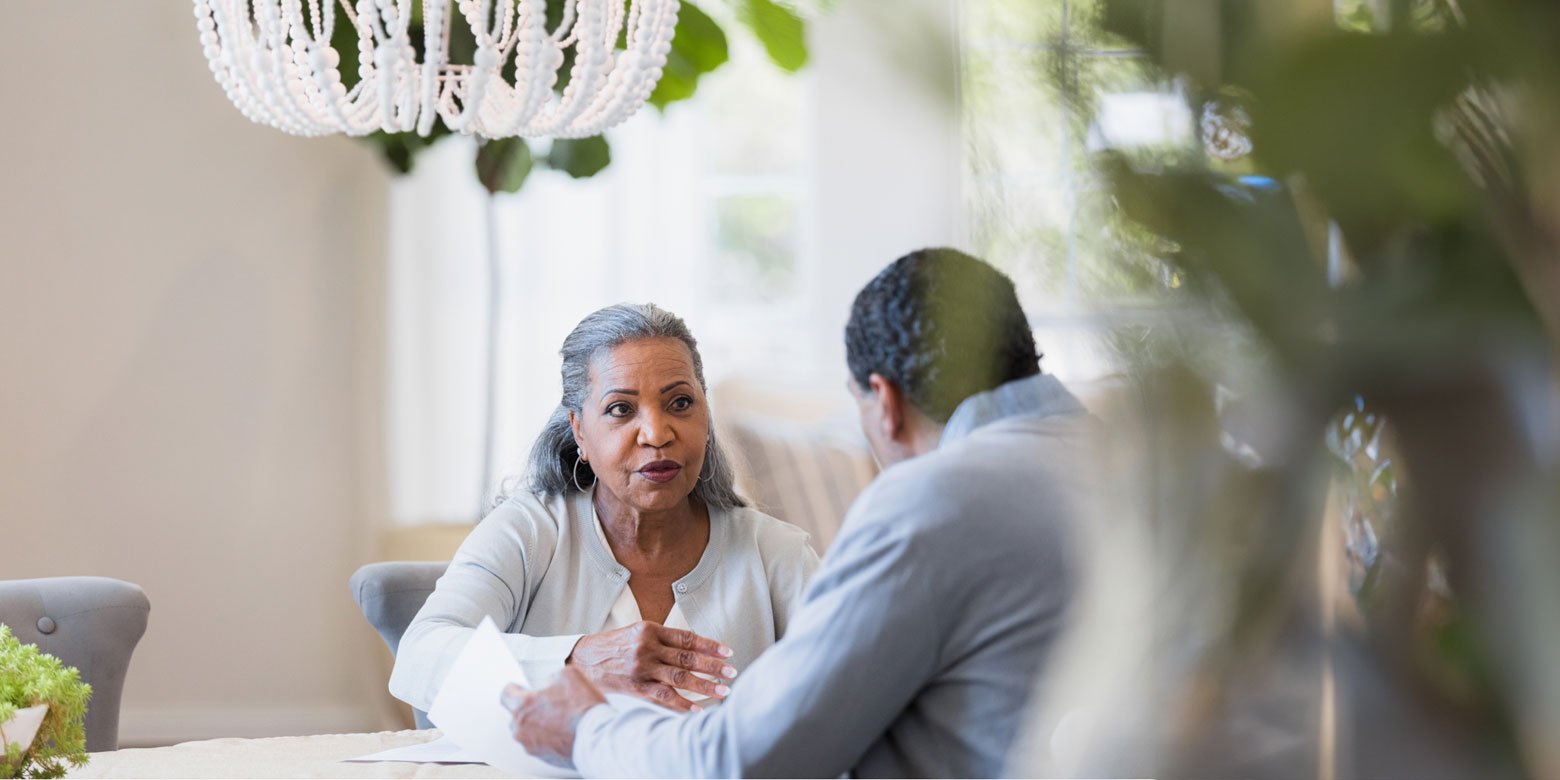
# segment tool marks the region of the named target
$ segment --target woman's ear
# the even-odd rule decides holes
[[[875,372],[868,376],[868,389],[877,407],[877,424],[884,441],[897,441],[905,426],[905,399],[901,388],[894,382]]]
[[[569,410],[569,421],[576,445],[582,460],[586,459],[586,452],[580,420],[573,410]]]

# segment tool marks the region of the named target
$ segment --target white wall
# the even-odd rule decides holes
[[[137,582],[151,597],[151,624],[130,666],[121,733],[127,744],[234,734],[253,735],[365,729],[379,725],[374,692],[383,685],[376,640],[355,610],[345,584],[355,566],[367,559],[382,506],[384,237],[388,177],[369,153],[349,140],[298,140],[247,122],[228,104],[204,67],[188,2],[72,4],[28,0],[6,3],[0,23],[0,433],[0,578],[96,573]]]
[[[951,0],[840,0],[810,28],[812,83],[811,155],[815,233],[810,250],[816,258],[811,293],[817,363],[836,376],[821,385],[843,395],[845,376],[843,329],[857,291],[891,261],[911,251],[932,246],[960,246],[965,232],[965,215],[961,192],[962,146],[957,97],[955,7]]]

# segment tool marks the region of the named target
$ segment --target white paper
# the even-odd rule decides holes
[[[396,762],[419,763],[465,764],[481,764],[485,763],[481,758],[464,750],[453,740],[448,737],[442,737],[432,741],[399,747],[356,758],[344,759],[348,762]]]
[[[577,773],[547,763],[529,754],[512,735],[512,715],[501,702],[502,690],[512,682],[530,688],[526,677],[491,619],[485,617],[453,664],[428,713],[429,720],[469,755],[514,776],[565,778],[579,777]]]

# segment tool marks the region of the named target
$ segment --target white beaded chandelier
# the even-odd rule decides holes
[[[431,133],[437,118],[451,131],[485,138],[524,137],[578,138],[595,135],[627,119],[643,105],[659,81],[673,35],[680,0],[455,0],[429,0],[193,0],[200,39],[215,79],[246,118],[297,135],[364,135],[377,131]],[[343,84],[340,54],[330,44],[337,24],[350,25],[357,43],[357,80],[350,89]],[[471,63],[449,61],[451,28],[466,25],[477,45]],[[568,48],[575,55],[567,84],[558,96],[554,90]],[[414,3],[421,3],[422,60],[413,44]],[[561,23],[547,30],[546,3],[563,3]],[[512,64],[513,84],[503,75]],[[616,48],[621,35],[627,48]]]

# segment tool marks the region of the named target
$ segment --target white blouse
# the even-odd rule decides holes
[[[639,622],[643,619],[636,600],[630,587],[624,587],[607,617],[599,633],[615,630]],[[668,628],[693,631],[679,605],[674,603],[662,625]],[[598,517],[593,517],[595,530],[603,545],[610,551],[611,547]],[[710,696],[677,688],[678,693],[691,701],[702,702]],[[695,674],[705,679],[715,681],[713,677],[695,672]]]

